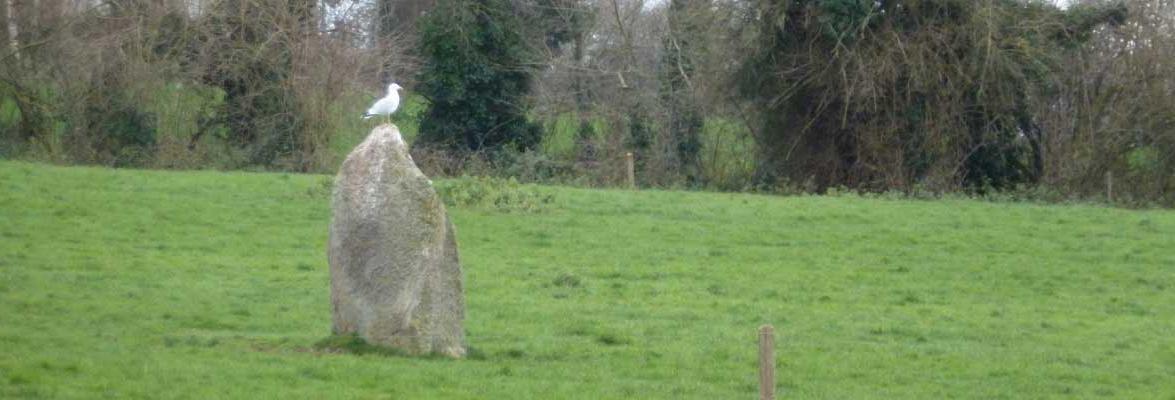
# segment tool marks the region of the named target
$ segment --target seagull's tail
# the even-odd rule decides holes
[[[374,114],[366,113],[364,113],[362,117],[362,119],[366,120],[371,118],[375,116]]]

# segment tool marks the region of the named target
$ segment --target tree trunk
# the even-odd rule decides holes
[[[694,95],[690,75],[695,72],[694,59],[703,36],[700,14],[708,6],[699,0],[672,0],[669,9],[669,32],[666,41],[666,58],[663,62],[662,69],[667,85],[664,98],[668,106],[669,116],[669,127],[675,146],[678,168],[691,184],[701,183],[700,160],[701,143],[700,138],[704,122],[698,102]]]
[[[574,42],[574,55],[573,64],[575,68],[572,72],[572,86],[574,93],[577,109],[581,123],[585,120],[587,111],[589,107],[589,99],[586,88],[583,69],[584,65],[586,34],[585,29],[580,29],[575,33]]]
[[[376,0],[376,45],[381,49],[383,64],[380,69],[379,74],[379,79],[381,83],[388,83],[391,79],[391,72],[390,39],[397,26],[394,19],[395,0]]]
[[[11,39],[9,35],[9,21],[8,0],[0,0],[0,56],[8,53],[11,43]]]
[[[24,51],[26,46],[33,42],[34,38],[34,33],[36,29],[35,24],[36,20],[35,15],[35,0],[11,0],[11,13],[14,18],[13,25],[16,31],[15,36],[17,51]]]
[[[385,44],[384,40],[393,33],[397,26],[394,17],[394,13],[396,0],[377,0],[376,20],[376,29],[377,41],[381,46]]]
[[[64,11],[64,0],[37,0],[37,7],[39,36],[44,37],[48,36],[59,27]]]
[[[288,0],[288,6],[292,15],[295,19],[296,26],[292,28],[297,30],[300,39],[311,34],[317,30],[316,6],[317,0]]]
[[[410,59],[416,57],[417,20],[426,13],[436,8],[436,0],[375,0],[376,11],[374,20],[377,46],[383,51],[383,63],[379,77],[382,82],[387,83],[394,79],[392,73],[403,68],[405,55]]]
[[[378,39],[381,43],[387,38],[396,34],[405,33],[415,28],[415,22],[422,14],[435,7],[435,2],[431,0],[377,0],[376,7],[376,31]]]

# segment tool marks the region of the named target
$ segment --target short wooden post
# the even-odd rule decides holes
[[[759,328],[759,360],[760,400],[775,400],[775,386],[774,343],[773,327],[770,325],[764,325]]]
[[[629,188],[636,188],[635,177],[634,157],[632,152],[626,152],[627,183]]]
[[[1113,175],[1112,171],[1108,171],[1105,173],[1106,187],[1106,194],[1108,203],[1113,203],[1114,199],[1113,192]]]

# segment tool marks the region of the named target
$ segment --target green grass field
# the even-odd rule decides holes
[[[756,327],[770,322],[777,330],[778,390],[780,399],[850,399],[1175,398],[1175,212],[1134,211],[1084,206],[1047,206],[966,201],[914,201],[832,197],[778,197],[736,194],[534,188],[556,197],[544,212],[524,213],[465,207],[452,208],[466,276],[467,331],[474,358],[455,360],[330,352],[314,346],[330,334],[329,278],[325,252],[329,207],[327,176],[209,172],[166,172],[57,167],[0,161],[0,398],[561,399],[756,399]]]

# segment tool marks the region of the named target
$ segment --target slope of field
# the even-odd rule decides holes
[[[323,351],[314,345],[330,335],[329,294],[325,247],[329,215],[328,176],[109,170],[0,162],[0,398],[569,399],[640,398],[752,399],[756,397],[756,327],[769,322],[777,329],[779,398],[828,399],[1175,398],[1175,212],[952,201],[935,202],[648,191],[639,192],[545,188],[556,200],[544,213],[507,213],[475,208],[453,208],[465,271],[468,309],[467,332],[475,357],[460,361]]]

